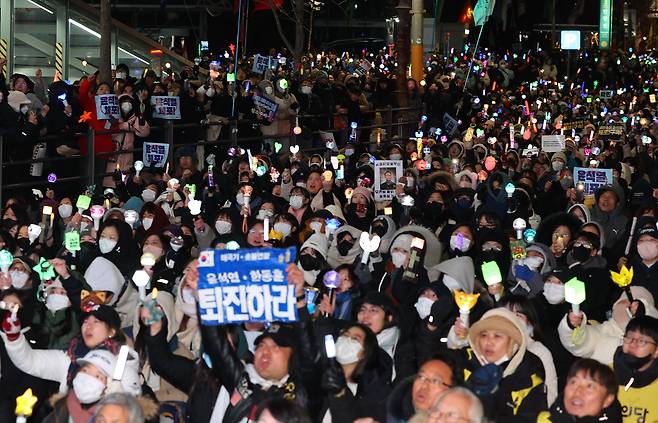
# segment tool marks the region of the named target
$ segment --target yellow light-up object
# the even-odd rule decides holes
[[[32,415],[33,409],[38,400],[38,399],[32,392],[31,388],[28,388],[23,395],[16,398],[16,404],[15,413],[17,416],[21,416],[28,417]]]
[[[610,270],[611,278],[615,284],[622,288],[626,287],[631,284],[633,277],[633,268],[631,267],[630,269],[623,265],[619,273]]]

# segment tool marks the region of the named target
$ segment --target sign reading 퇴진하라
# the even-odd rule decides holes
[[[295,286],[288,283],[286,266],[295,260],[296,250],[292,248],[282,249],[260,248],[258,249],[214,250],[202,251],[199,258],[198,298],[202,323],[208,325],[217,325],[247,322],[269,322],[278,321],[287,322],[298,321]]]

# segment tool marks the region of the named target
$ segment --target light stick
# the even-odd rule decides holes
[[[483,277],[487,285],[491,286],[502,283],[502,276],[498,264],[494,261],[490,261],[488,262],[484,262],[481,267]],[[500,300],[500,294],[495,294],[496,301]]]
[[[572,305],[572,311],[577,314],[580,314],[580,304],[586,300],[585,284],[583,282],[574,277],[564,284],[565,290],[565,300]]]
[[[470,311],[476,304],[480,294],[469,294],[462,291],[454,291],[454,297],[456,302],[459,308],[460,316],[463,325],[467,328],[469,327],[469,317]]]
[[[94,222],[94,228],[97,232],[99,229],[100,221],[103,216],[105,213],[105,208],[99,205],[95,205],[90,208],[90,212]]]
[[[366,266],[371,253],[377,251],[381,240],[378,234],[376,234],[371,237],[369,233],[364,231],[360,234],[359,244],[363,251],[361,263]]]

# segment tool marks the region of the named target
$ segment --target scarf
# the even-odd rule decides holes
[[[86,423],[90,421],[93,414],[95,410],[95,405],[87,409],[83,408],[82,406],[75,396],[72,389],[68,394],[66,398],[66,405],[69,415],[70,419],[72,419],[73,423]]]
[[[280,388],[284,386],[289,379],[289,375],[284,376],[283,378],[277,381],[274,381],[262,378],[257,372],[253,364],[247,364],[245,367],[245,372],[246,372],[251,383],[258,385],[264,390],[267,390],[274,386],[275,387]]]

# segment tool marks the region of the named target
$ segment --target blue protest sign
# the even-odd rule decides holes
[[[297,321],[295,285],[288,285],[286,266],[295,260],[296,252],[295,248],[281,249],[261,248],[263,249],[206,250],[200,253],[198,269],[199,273],[198,292],[201,322],[207,325],[217,325],[248,322],[271,322],[275,321],[288,322]]]
[[[574,184],[578,186],[579,182],[584,184],[584,194],[588,195],[593,194],[603,185],[609,185],[613,183],[612,169],[587,168],[575,167],[573,172],[574,180]]]

